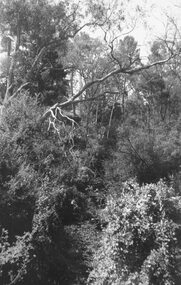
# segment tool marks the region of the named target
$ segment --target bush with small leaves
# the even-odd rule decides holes
[[[9,244],[8,239],[8,234],[6,230],[2,229],[1,233],[0,242],[0,283],[4,285],[9,284],[23,284],[21,283],[25,276],[29,275],[30,273],[30,269],[29,267],[34,257],[33,252],[33,247],[31,243],[32,237],[32,235],[28,232],[21,236],[22,237],[18,236],[16,238],[16,242],[15,242],[11,245]]]
[[[88,284],[101,285],[105,284],[109,285],[142,285],[171,285],[176,284],[175,282],[177,273],[175,269],[176,259],[176,248],[177,244],[176,229],[179,225],[171,217],[171,212],[174,208],[174,200],[181,201],[181,197],[176,197],[173,187],[167,186],[162,180],[156,184],[150,184],[140,187],[135,181],[128,181],[122,185],[122,189],[112,189],[111,194],[107,199],[107,206],[102,212],[102,218],[107,225],[103,232],[101,246],[95,255],[94,264],[94,268],[89,276]]]

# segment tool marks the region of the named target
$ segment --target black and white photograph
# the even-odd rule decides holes
[[[181,0],[0,0],[0,285],[181,285]]]

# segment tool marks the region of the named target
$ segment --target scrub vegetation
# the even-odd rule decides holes
[[[0,87],[0,276],[0,285],[79,285],[83,284],[106,285],[179,285],[181,281],[181,170],[181,93],[180,63],[181,39],[178,28],[172,20],[173,32],[170,36],[152,42],[147,62],[142,61],[138,44],[132,36],[123,33],[126,20],[123,7],[119,9],[99,1],[85,1],[83,11],[75,1],[55,1],[41,0],[26,1],[18,0],[8,1],[0,0],[0,17],[1,49],[6,55],[1,62]],[[101,29],[105,39],[92,37],[88,30]]]

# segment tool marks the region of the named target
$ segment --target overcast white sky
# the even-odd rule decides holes
[[[143,12],[143,16],[139,18],[136,26],[132,34],[136,39],[140,45],[142,52],[142,56],[146,55],[149,48],[149,43],[154,39],[159,37],[163,38],[167,32],[171,29],[173,29],[173,25],[170,24],[169,17],[173,19],[177,25],[181,27],[181,0],[135,0],[130,2],[128,9],[131,15],[131,10],[135,11],[135,5],[139,5]]]
[[[149,48],[149,44],[154,38],[159,37],[163,37],[165,33],[168,28],[168,16],[175,19],[175,21],[181,28],[181,0],[130,0],[128,5],[127,0],[123,1],[120,0],[103,0],[106,3],[111,2],[109,3],[114,3],[114,1],[117,1],[118,5],[122,2],[126,4],[126,9],[127,17],[130,18],[136,19],[136,25],[134,29],[131,34],[136,38],[141,49],[141,53],[142,57],[147,56]],[[4,54],[0,54],[0,61],[4,56]],[[139,16],[136,15],[136,11],[138,12]],[[131,24],[130,27],[131,29]]]
[[[115,4],[119,7],[123,2],[123,9],[126,16],[127,27],[125,30],[123,27],[123,34],[128,31],[132,30],[132,27],[134,27],[133,31],[129,34],[134,36],[138,43],[139,47],[141,51],[141,56],[143,59],[147,57],[150,49],[151,43],[154,39],[159,38],[164,38],[166,33],[172,30],[172,36],[173,34],[173,26],[169,20],[169,18],[174,20],[174,22],[181,28],[181,0],[102,0],[108,5],[114,6]],[[101,32],[99,31],[97,33],[93,33],[90,35],[101,37]],[[124,26],[125,22],[124,24],[120,26]],[[102,36],[103,39],[103,33]]]

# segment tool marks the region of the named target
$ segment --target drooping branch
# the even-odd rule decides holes
[[[62,107],[65,107],[70,105],[76,99],[81,95],[89,88],[93,85],[99,83],[101,83],[105,81],[109,78],[116,74],[127,74],[132,75],[141,71],[144,70],[148,69],[154,66],[163,64],[169,61],[173,56],[170,56],[170,57],[164,60],[157,61],[150,64],[140,66],[135,68],[129,69],[124,68],[120,67],[110,72],[104,76],[98,79],[96,79],[86,83],[82,88],[80,91],[79,91],[73,96],[67,100],[67,101],[60,104],[58,104]],[[176,56],[175,54],[174,56]]]
[[[155,66],[164,64],[177,55],[177,54],[173,55],[172,53],[169,57],[164,60],[157,61],[149,64],[143,65],[139,65],[138,67],[128,68],[119,66],[102,77],[100,78],[95,79],[86,83],[77,93],[72,96],[66,101],[62,103],[57,103],[48,109],[44,114],[41,120],[45,120],[48,116],[49,120],[51,116],[54,122],[54,120],[59,120],[57,115],[61,116],[61,121],[64,121],[64,116],[62,116],[62,111],[65,107],[86,101],[96,100],[100,99],[103,95],[105,96],[107,92],[106,91],[96,96],[92,96],[91,98],[80,98],[81,96],[87,89],[96,84],[100,84],[105,81],[109,78],[117,74],[125,74],[132,75],[148,69]],[[52,111],[54,115],[52,116]]]
[[[120,92],[115,91],[111,92],[112,91],[106,91],[102,93],[101,93],[97,96],[95,96],[88,98],[77,100],[72,101],[71,104],[74,105],[81,103],[90,101],[94,101],[101,100],[107,94],[117,95]],[[56,103],[47,110],[46,111],[43,115],[42,119],[46,119],[47,117],[51,116],[53,120],[59,119],[55,116],[59,113],[62,114],[61,105],[62,104]],[[70,116],[69,119],[71,122]]]

